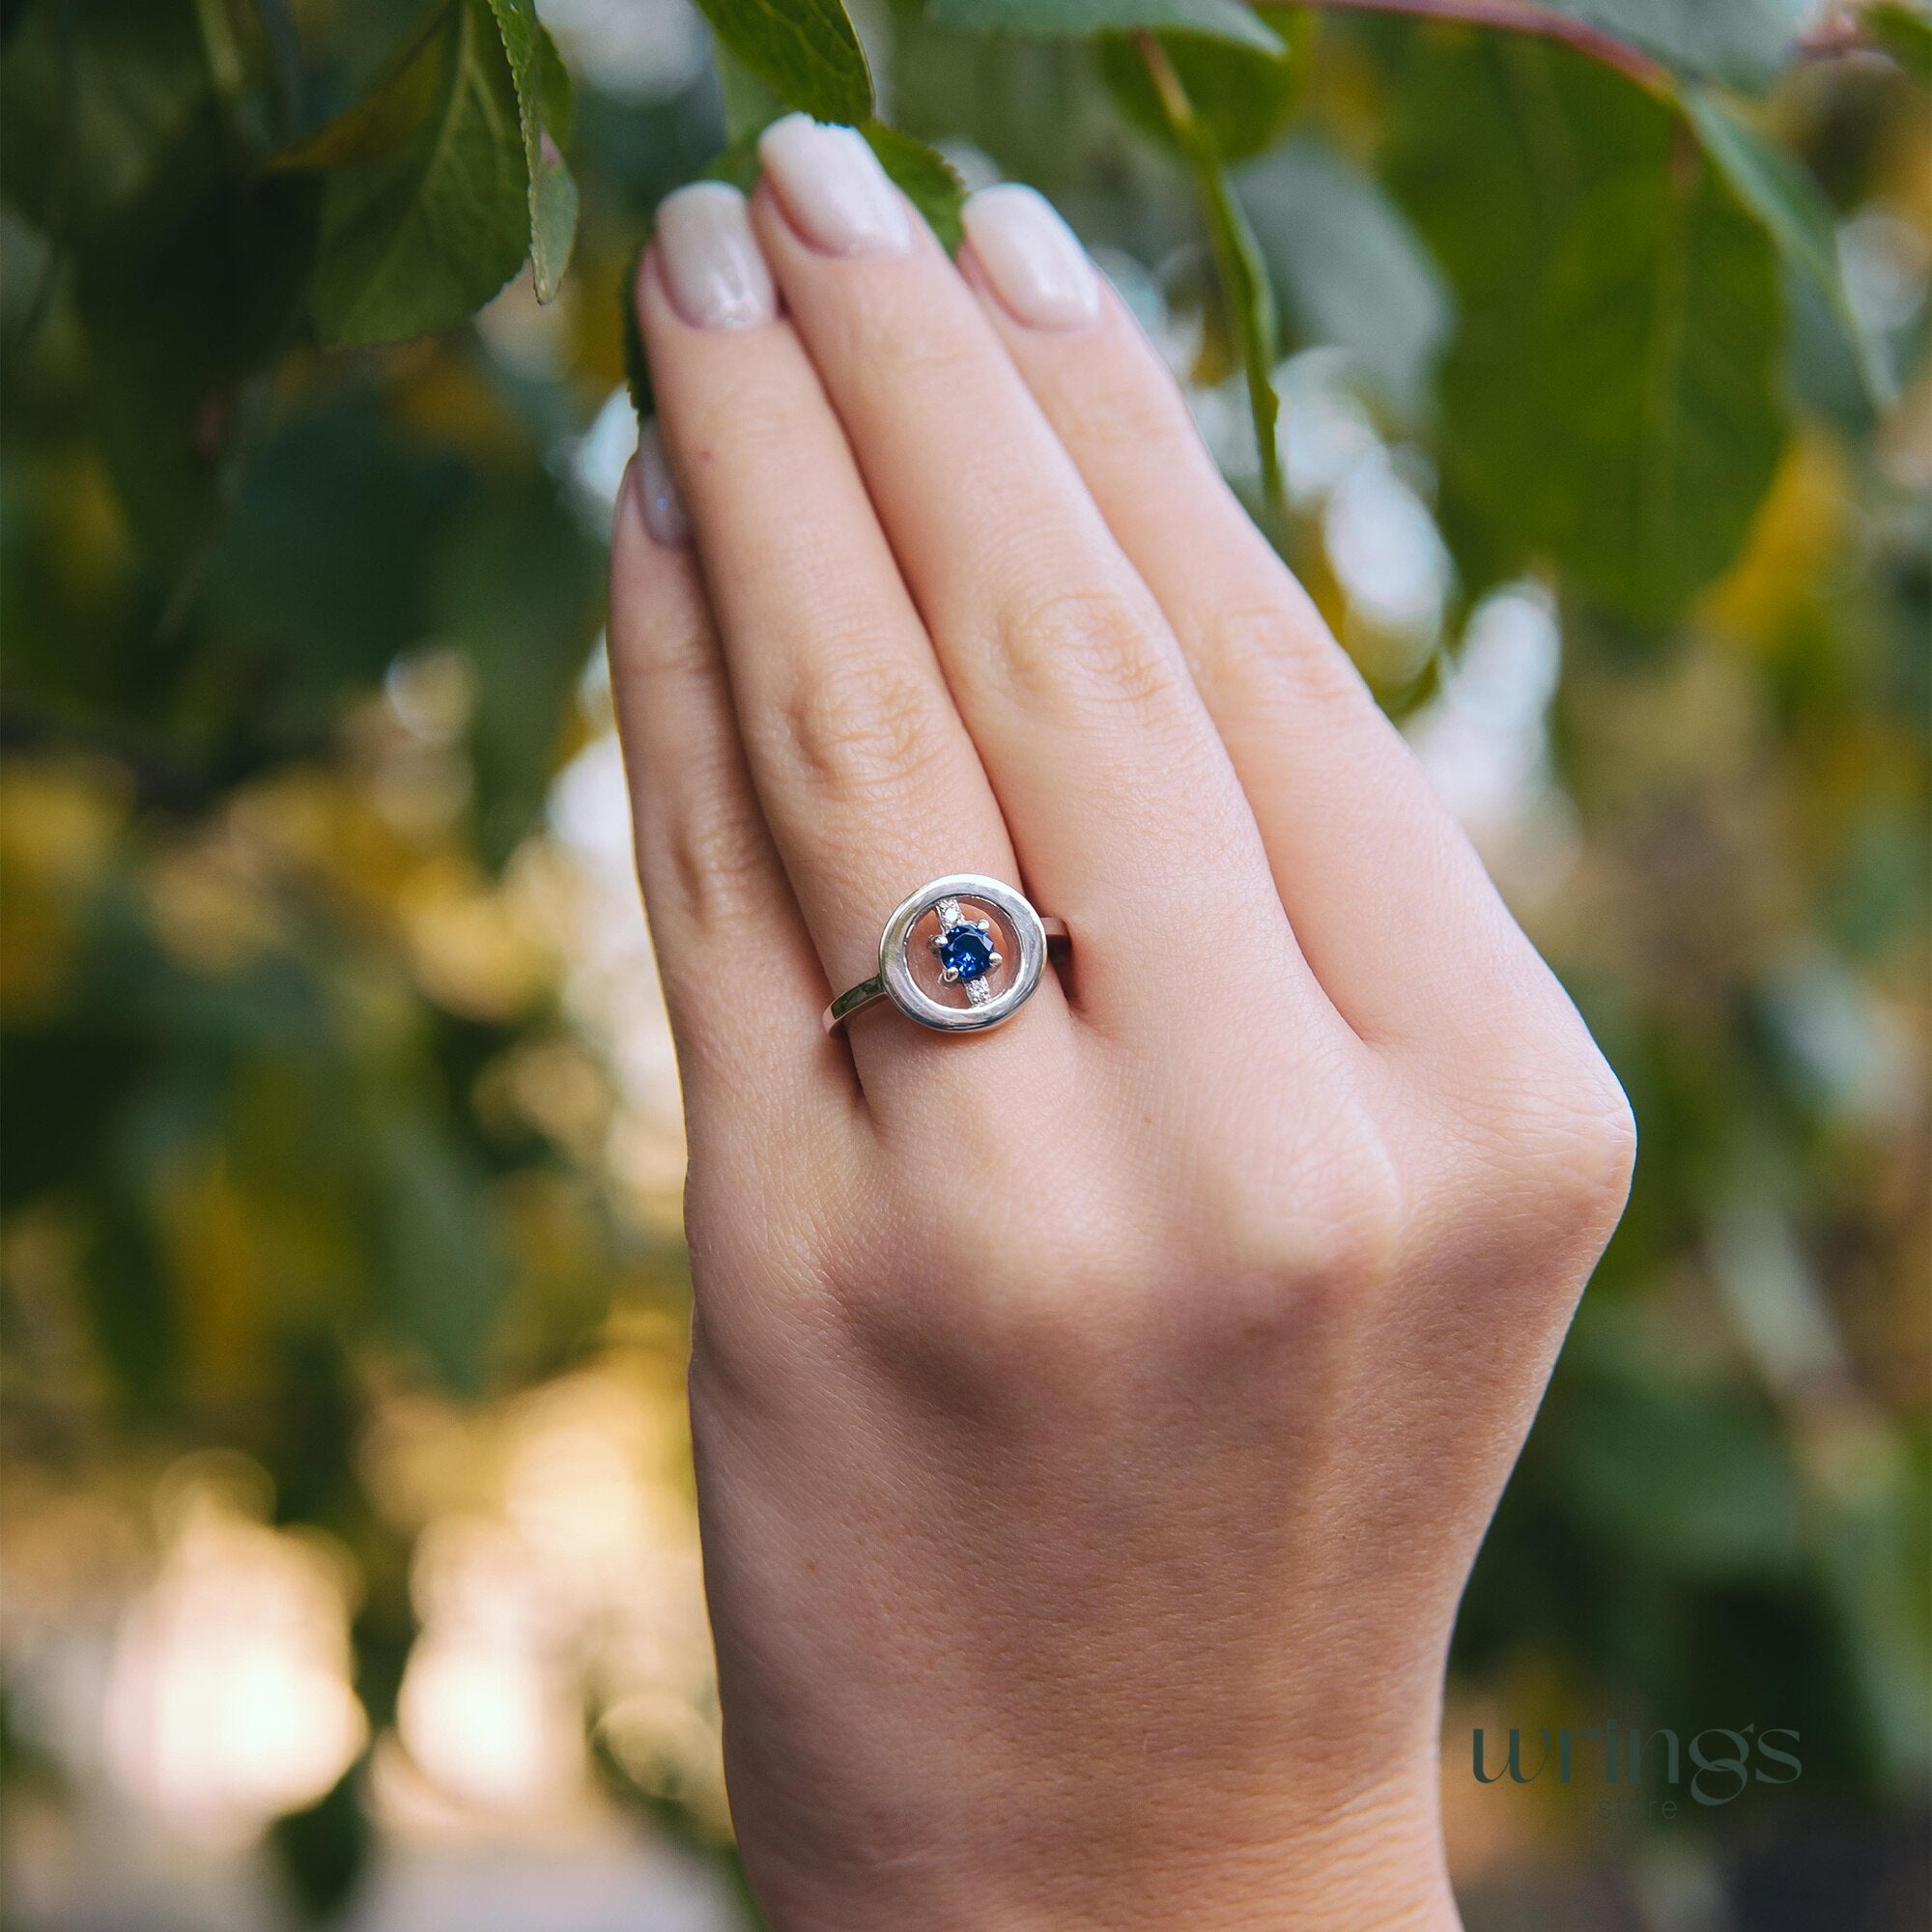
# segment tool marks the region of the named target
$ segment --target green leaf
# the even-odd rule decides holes
[[[559,144],[569,140],[574,124],[575,113],[574,87],[570,73],[551,33],[539,23],[537,89],[540,122]]]
[[[947,158],[916,138],[883,123],[872,120],[861,129],[890,177],[918,208],[949,253],[956,251],[962,240],[960,213],[966,192],[963,182]]]
[[[1682,73],[1719,79],[1752,90],[1768,86],[1785,64],[1809,9],[1806,0],[1550,0],[1556,11],[1583,19],[1628,42]]]
[[[211,75],[217,92],[230,100],[240,95],[245,86],[261,37],[259,16],[234,8],[231,0],[195,0],[195,11]]]
[[[1259,453],[1264,497],[1278,516],[1285,507],[1277,428],[1279,402],[1272,379],[1277,351],[1277,318],[1266,266],[1228,173],[1218,168],[1197,172],[1197,179],[1227,315],[1242,359]]]
[[[364,395],[353,389],[327,410],[290,412],[253,448],[238,481],[234,507],[199,581],[196,618],[225,639],[227,648],[264,688],[275,690],[277,714],[290,721],[326,720],[338,715],[348,694],[381,680],[384,668],[433,627],[422,591],[422,558],[449,525],[454,481],[448,463],[385,423]]]
[[[529,187],[531,217],[531,255],[535,292],[540,303],[554,299],[569,263],[575,240],[579,209],[578,191],[573,176],[547,133],[540,136],[539,160]]]
[[[75,299],[92,364],[91,397],[99,440],[135,538],[151,562],[172,575],[188,563],[216,533],[223,505],[226,462],[242,411],[244,386],[297,318],[315,231],[315,190],[306,181],[253,178],[231,169],[220,111],[211,99],[181,140],[164,152],[147,188],[126,210],[93,229],[75,254]]]
[[[192,124],[214,90],[193,10],[146,0],[98,0],[84,10],[43,2],[27,13],[8,43],[0,76],[0,183],[9,201],[50,236],[63,239],[84,230],[144,190],[159,159]]]
[[[1180,30],[1271,52],[1280,47],[1279,38],[1241,0],[932,0],[930,18],[945,27],[998,30],[1039,36],[1083,38],[1106,32],[1127,32],[1139,29]]]
[[[696,0],[721,43],[790,108],[801,109],[821,121],[858,125],[873,116],[873,89],[863,47],[840,0]]]
[[[1923,85],[1932,85],[1932,14],[1919,7],[1899,4],[1869,7],[1861,17],[1865,31],[1908,74]]]
[[[1504,386],[1519,402],[1514,411],[1486,380],[1456,414],[1465,430],[1475,410],[1493,410],[1486,483],[1494,505],[1515,499],[1535,469],[1535,444],[1556,427],[1546,473],[1554,486],[1534,502],[1549,552],[1606,605],[1636,620],[1666,621],[1735,558],[1774,474],[1785,433],[1779,397],[1781,333],[1776,261],[1762,236],[1703,166],[1690,163],[1595,196],[1552,258],[1524,337],[1525,364]]]
[[[516,88],[488,0],[450,0],[440,21],[386,85],[428,109],[398,145],[330,171],[311,302],[318,332],[327,345],[371,344],[404,339],[456,325],[492,298],[515,272],[529,247],[529,189]],[[385,128],[406,118],[400,101]]]
[[[1286,508],[1277,430],[1279,400],[1272,382],[1277,350],[1277,321],[1272,287],[1265,263],[1219,151],[1211,127],[1202,118],[1163,47],[1150,37],[1143,43],[1145,66],[1166,120],[1169,143],[1183,156],[1191,173],[1207,230],[1225,319],[1244,372],[1258,447],[1264,497],[1278,516]]]
[[[713,66],[719,85],[728,149],[741,147],[788,110],[785,102],[772,86],[735,55],[722,42],[713,47]]]
[[[251,148],[269,146],[272,128],[280,114],[282,99],[268,33],[255,0],[193,0],[210,78],[239,137]]]
[[[274,171],[317,171],[378,159],[393,152],[420,130],[437,105],[440,70],[435,53],[450,30],[454,0],[433,8],[416,32],[396,50],[367,92],[350,107],[270,157],[266,168]]]
[[[429,634],[463,645],[476,676],[469,733],[477,839],[489,863],[500,863],[526,834],[540,812],[566,742],[580,680],[592,649],[599,620],[606,558],[553,478],[539,470],[488,486],[438,543],[430,556],[426,584]]]
[[[705,164],[697,179],[725,183],[749,195],[757,182],[761,166],[757,144],[762,125],[741,133],[714,155]]]
[[[546,92],[554,101],[562,68],[553,49],[546,55],[548,37],[538,20],[533,0],[489,0],[512,72],[528,185],[530,253],[537,300],[547,302],[554,298],[571,255],[578,216],[578,190],[544,117]]]
[[[378,1145],[381,1253],[391,1319],[399,1335],[452,1391],[475,1396],[484,1384],[493,1331],[510,1288],[510,1269],[482,1177],[467,1151],[431,1115],[413,1110],[381,1122]]]
[[[1778,264],[1769,240],[1708,164],[1674,112],[1606,71],[1557,48],[1469,40],[1420,58],[1392,114],[1388,175],[1450,278],[1463,321],[1442,371],[1444,520],[1472,581],[1543,564],[1627,620],[1663,624],[1735,557],[1775,469],[1784,434]]]
[[[646,242],[640,242],[629,262],[617,293],[627,388],[634,411],[641,424],[654,413],[654,390],[638,315],[636,294],[638,278]]]
[[[1782,279],[1787,321],[1786,368],[1791,396],[1797,408],[1835,424],[1852,437],[1870,436],[1879,420],[1870,390],[1840,322],[1815,281],[1794,266],[1787,255]]]
[[[1822,189],[1797,159],[1753,126],[1712,89],[1690,88],[1683,98],[1684,110],[1709,156],[1745,206],[1756,215],[1790,262],[1816,285],[1845,337],[1871,401],[1881,408],[1889,402],[1895,386],[1889,359],[1857,314],[1845,291],[1837,254],[1835,214]]]
[[[1230,164],[1251,158],[1276,143],[1296,104],[1301,68],[1285,41],[1270,48],[1177,32],[1160,34],[1159,41],[1198,117],[1212,136],[1221,160]],[[1123,117],[1138,130],[1179,153],[1165,110],[1133,36],[1110,33],[1097,40],[1095,51],[1109,93]]]
[[[1720,1384],[1700,1387],[1631,1384],[1590,1390],[1585,1409],[1595,1427],[1568,1431],[1566,1487],[1579,1512],[1607,1538],[1679,1573],[1726,1577],[1786,1572],[1800,1552],[1798,1498],[1791,1469],[1774,1422],[1760,1407]]]
[[[180,1374],[185,1321],[180,1288],[165,1265],[149,1204],[143,1200],[137,1182],[102,1194],[92,1215],[82,1281],[83,1300],[93,1340],[123,1400],[135,1410],[160,1406]]]
[[[1388,402],[1412,417],[1426,412],[1435,366],[1453,328],[1452,307],[1440,272],[1406,217],[1381,186],[1318,137],[1304,134],[1236,175],[1237,186],[1287,315],[1303,342],[1345,348]]]

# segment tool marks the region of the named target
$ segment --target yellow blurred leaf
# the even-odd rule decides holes
[[[1848,475],[1840,447],[1821,432],[1794,437],[1786,447],[1772,488],[1755,518],[1745,550],[1733,567],[1704,595],[1695,616],[1713,631],[1760,647],[1776,642],[1786,620],[1811,597],[1823,577],[1839,556],[1848,505]]]

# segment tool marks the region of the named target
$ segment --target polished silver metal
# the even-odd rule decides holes
[[[880,1000],[888,1000],[917,1024],[945,1034],[982,1031],[1008,1020],[1037,987],[1047,958],[1063,956],[1069,943],[1065,926],[1060,920],[1042,918],[1020,893],[999,881],[982,875],[957,874],[936,879],[901,902],[885,924],[880,943],[878,974],[842,993],[827,1007],[821,1019],[827,1033],[836,1032],[850,1016]],[[943,950],[949,933],[963,923],[991,937],[991,920],[965,918],[961,898],[994,909],[1012,932],[1019,952],[1007,984],[996,992],[983,977],[964,980],[968,1007],[957,1009],[935,1000],[917,983],[907,955],[913,929],[929,911],[938,913],[942,930],[930,941],[935,952]],[[959,983],[957,970],[948,967],[939,976],[945,983]],[[1008,963],[996,949],[988,961],[989,973]]]

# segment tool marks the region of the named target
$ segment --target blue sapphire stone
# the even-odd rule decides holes
[[[947,930],[939,955],[942,966],[955,973],[960,980],[970,980],[981,977],[989,968],[994,948],[988,935],[968,924],[958,924]]]

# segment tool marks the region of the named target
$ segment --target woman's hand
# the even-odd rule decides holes
[[[610,639],[644,884],[686,1087],[696,1316],[690,1387],[732,1804],[748,1868],[777,1932],[1451,1926],[1435,1801],[1440,1682],[1457,1598],[1584,1281],[1622,1207],[1634,1146],[1627,1103],[1584,1029],[1307,600],[1220,481],[1164,368],[1055,214],[1019,187],[975,196],[955,268],[852,133],[792,119],[767,132],[756,194],[698,185],[667,201],[636,292],[661,412],[618,502]],[[924,1032],[886,1006],[828,1040],[817,1020],[826,997],[873,973],[885,916],[927,879],[970,870],[1014,883],[1073,931],[1073,956],[1007,1025],[962,1037]]]

